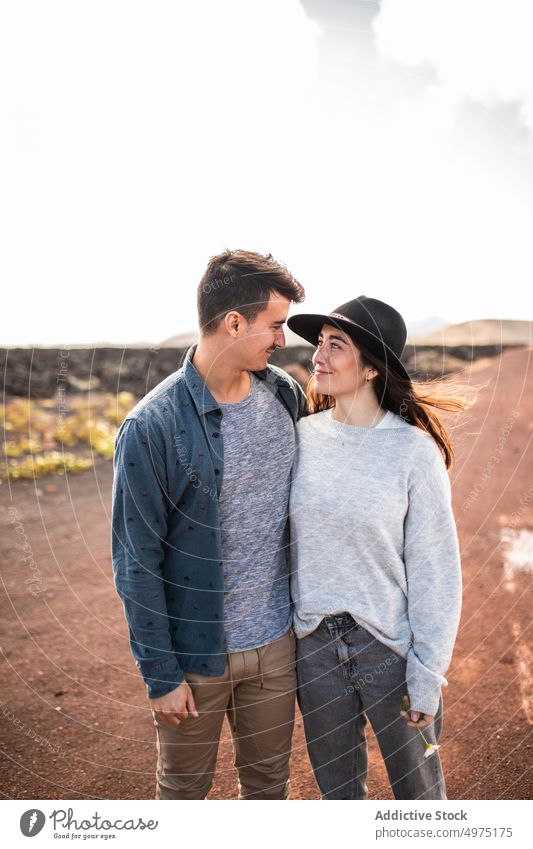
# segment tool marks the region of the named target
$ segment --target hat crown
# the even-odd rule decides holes
[[[399,358],[405,347],[407,336],[407,328],[404,320],[400,313],[391,306],[379,300],[362,295],[341,305],[329,314],[334,318],[339,318],[343,317],[366,332],[371,334],[384,344]]]
[[[400,313],[388,304],[376,299],[362,295],[341,305],[329,314],[302,314],[289,317],[287,321],[289,328],[313,345],[318,346],[320,333],[324,325],[333,325],[347,334],[356,345],[377,357],[386,367],[404,379],[411,381],[409,373],[401,361],[407,338],[407,330],[405,322]]]

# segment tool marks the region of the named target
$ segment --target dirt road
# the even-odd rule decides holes
[[[3,757],[1,790],[5,798],[75,799],[80,798],[123,799],[154,798],[155,735],[142,684],[130,654],[122,607],[113,587],[110,553],[111,462],[98,458],[92,472],[2,485],[0,492],[2,587],[2,683],[0,722]],[[452,474],[454,505],[461,545],[464,579],[464,600],[461,627],[445,694],[445,718],[442,751],[449,798],[532,798],[533,651],[531,636],[531,583],[533,564],[533,486],[531,441],[533,430],[533,349],[513,350],[473,372],[470,379],[486,384],[474,409],[464,416],[454,433],[458,459]],[[305,749],[301,721],[298,717],[292,761],[292,799],[318,798]],[[235,798],[237,788],[227,727],[221,743],[213,798]],[[392,798],[375,742],[371,735],[370,798]]]

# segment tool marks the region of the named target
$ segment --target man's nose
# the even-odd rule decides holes
[[[284,332],[282,328],[280,328],[276,333],[275,338],[275,342],[276,346],[280,348],[284,348],[286,346],[286,342]]]

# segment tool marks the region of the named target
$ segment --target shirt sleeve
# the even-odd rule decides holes
[[[122,601],[129,630],[130,647],[136,663],[145,681],[149,698],[159,697],[173,690],[185,679],[173,649],[165,593],[165,582],[162,572],[169,503],[166,465],[153,437],[149,439],[144,428],[137,419],[125,420],[119,431],[115,444],[113,489],[112,496],[112,555],[115,587]]]
[[[436,444],[426,444],[423,456],[415,464],[410,480],[408,509],[404,525],[404,557],[408,590],[408,613],[412,634],[411,644],[408,651],[406,677],[411,709],[434,716],[438,708],[441,687],[448,685],[444,675],[449,665],[460,619],[462,591],[460,554],[456,526],[452,510],[450,482],[443,458]]]

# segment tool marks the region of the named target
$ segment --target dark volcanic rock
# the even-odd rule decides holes
[[[129,391],[140,398],[166,377],[180,367],[187,349],[169,348],[114,348],[96,347],[62,348],[0,348],[0,366],[4,376],[3,387],[5,397],[18,396],[32,398],[51,398],[59,391],[88,391],[93,390],[111,392]],[[466,363],[476,359],[500,355],[505,346],[489,346],[444,348],[435,346],[406,346],[403,360],[414,377],[457,370],[456,360]],[[312,346],[302,345],[279,350],[271,357],[271,362],[291,372],[302,382],[311,367]],[[446,368],[446,359],[454,366]],[[424,354],[433,354],[424,360]]]

